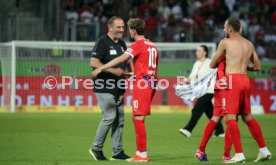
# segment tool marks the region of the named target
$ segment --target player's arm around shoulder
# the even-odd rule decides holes
[[[98,58],[92,57],[90,60],[90,65],[93,69],[94,70],[102,66],[103,65],[104,65]],[[105,70],[105,72],[110,73],[117,76],[121,76],[123,72],[123,70],[119,68],[109,68]]]
[[[216,68],[218,65],[220,59],[224,54],[225,49],[226,51],[226,45],[227,41],[228,40],[225,39],[221,40],[218,46],[217,50],[213,56],[210,63],[210,68]]]
[[[97,77],[98,74],[102,72],[107,70],[108,69],[113,67],[124,62],[128,61],[131,57],[129,54],[125,53],[124,54],[114,59],[106,64],[101,66],[92,72],[92,77]],[[122,74],[126,74],[124,71]]]

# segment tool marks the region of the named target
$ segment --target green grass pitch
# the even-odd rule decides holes
[[[46,164],[53,165],[80,165],[129,164],[128,162],[120,161],[112,161],[100,162],[94,161],[88,152],[95,134],[101,115],[100,113],[6,113],[0,113],[0,165],[42,165]],[[184,164],[203,164],[194,158],[194,153],[198,147],[204,126],[208,120],[204,115],[194,130],[191,138],[186,138],[179,134],[178,129],[184,125],[188,120],[191,114],[177,113],[154,113],[146,119],[148,143],[148,152],[150,160],[147,164],[165,164],[169,165]],[[275,129],[276,121],[276,115],[261,115],[256,117],[262,127],[267,145],[274,156],[276,152],[276,133]],[[248,164],[253,164],[252,162],[256,157],[258,150],[257,145],[251,136],[244,123],[239,120],[244,151]],[[134,129],[130,114],[126,114],[124,131],[123,144],[126,153],[130,155],[134,154],[135,150],[135,142]],[[208,164],[221,164],[221,159],[223,151],[223,138],[218,138],[212,137],[207,147],[207,152],[209,160]],[[104,150],[106,157],[111,157],[110,133],[105,143]],[[258,164],[276,164],[276,158],[272,156],[272,160]]]

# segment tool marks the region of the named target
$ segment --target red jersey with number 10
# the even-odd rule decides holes
[[[140,79],[146,76],[147,77],[151,77],[152,75],[155,79],[157,76],[157,70],[159,57],[157,48],[156,47],[150,40],[146,39],[143,39],[135,41],[125,52],[133,57],[134,69],[134,73],[136,77],[136,79]]]

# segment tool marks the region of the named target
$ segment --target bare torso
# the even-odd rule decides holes
[[[239,35],[237,35],[225,40],[226,60],[226,68],[225,73],[228,74],[236,74],[234,73],[242,74],[246,74],[247,72],[247,67],[251,57],[253,53],[253,48],[252,43]]]

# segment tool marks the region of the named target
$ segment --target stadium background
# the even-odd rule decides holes
[[[275,0],[268,0],[264,1],[258,0],[251,1],[247,0],[227,0],[223,1],[215,0],[204,1],[172,0],[167,1],[157,0],[57,0],[38,1],[32,0],[27,1],[17,0],[4,0],[0,2],[1,13],[0,20],[0,41],[5,42],[16,40],[27,40],[34,41],[38,40],[51,41],[80,41],[93,42],[106,31],[106,22],[111,15],[119,15],[125,20],[131,17],[139,17],[144,18],[148,26],[147,33],[147,37],[156,42],[186,43],[205,42],[210,42],[217,43],[224,35],[222,30],[225,19],[231,15],[240,18],[244,27],[243,35],[250,39],[255,45],[257,53],[262,61],[263,67],[259,73],[250,73],[252,92],[251,101],[252,105],[263,106],[265,111],[269,113],[276,113],[276,82],[275,78],[276,38],[276,21]],[[38,54],[35,50],[23,53],[18,53],[16,70],[17,80],[17,111],[35,111],[40,107],[26,106],[23,105],[40,105],[40,98],[43,92],[41,83],[45,75],[89,77],[91,72],[87,65],[90,55],[88,52],[81,56],[73,56],[65,52],[54,49],[50,55]],[[161,54],[161,60],[159,76],[167,79],[174,84],[175,80],[175,76],[188,75],[195,58],[194,52],[190,52],[186,54],[175,53],[171,53]],[[172,106],[176,105],[184,107],[192,104],[183,101],[175,96],[173,87],[165,91],[158,92],[152,105]],[[68,91],[63,91],[60,99],[62,103],[52,103],[55,105],[70,105],[75,107],[75,97],[65,98],[70,95],[74,95]],[[83,106],[90,104],[84,111],[92,110],[91,106],[97,104],[94,95],[89,91],[85,90],[75,91],[81,94],[83,98],[91,95],[92,99],[91,104],[84,100]],[[34,103],[27,103],[27,99],[30,83],[42,92],[35,92]],[[78,67],[74,67],[67,59],[75,59]],[[128,34],[123,36],[125,41],[130,41]],[[53,111],[62,111],[60,107],[54,107]],[[66,109],[70,111],[77,108]],[[126,94],[130,97],[132,94]],[[53,98],[55,101],[59,98]],[[46,104],[47,111],[49,109]]]
[[[257,106],[263,106],[265,113],[276,113],[276,0],[270,0],[136,0],[47,0],[43,1],[31,0],[0,0],[0,42],[8,42],[16,40],[41,41],[54,41],[93,42],[106,31],[106,22],[111,15],[118,15],[126,20],[131,17],[140,17],[146,20],[148,28],[147,37],[156,42],[186,43],[207,42],[217,43],[224,35],[222,30],[225,19],[231,15],[241,18],[244,29],[244,36],[254,43],[257,52],[262,62],[262,71],[255,73],[250,73],[252,93],[251,104]],[[1,164],[87,164],[91,162],[86,154],[100,118],[100,113],[17,113],[13,114],[5,113],[0,113],[0,160]],[[27,55],[21,56],[17,62],[16,75],[16,92],[19,97],[16,112],[99,112],[93,92],[85,90],[67,91],[62,92],[62,103],[54,102],[48,106],[40,106],[40,97],[45,94],[42,88],[41,82],[46,75],[53,75],[57,76],[66,75],[74,76],[76,72],[81,77],[89,77],[91,73],[89,65],[89,54],[85,54],[82,59],[72,63],[67,62],[68,58],[75,58],[59,52],[55,53],[51,52],[50,56],[42,57],[33,62],[25,62],[35,56]],[[167,90],[159,91],[153,100],[154,112],[164,112],[164,106],[166,112],[174,112],[167,114],[159,113],[152,116],[149,120],[149,142],[153,157],[153,164],[177,164],[181,163],[194,164],[193,152],[196,150],[206,119],[202,119],[195,130],[191,139],[184,139],[177,133],[177,129],[181,127],[188,119],[191,102],[186,102],[175,96],[173,86]],[[194,52],[190,52],[188,55],[170,54],[163,55],[160,63],[159,76],[167,79],[174,85],[175,77],[181,75],[188,75],[195,60]],[[267,114],[256,117],[263,127],[268,146],[275,145],[276,134],[274,133],[275,115]],[[249,156],[249,160],[253,160],[257,152],[255,144],[244,125],[241,125],[243,140],[245,151]],[[125,142],[126,150],[134,152],[134,134],[130,114],[126,114]],[[216,162],[220,161],[221,151],[214,147],[207,150],[210,158]],[[74,96],[81,93],[83,97],[83,105],[77,105],[73,97],[66,101],[66,96]],[[222,149],[223,143],[221,139],[216,139],[210,142],[210,146],[218,146]],[[35,99],[31,106],[27,106],[27,95],[34,95]],[[110,143],[108,139],[105,150],[109,156]],[[128,105],[131,94],[129,90],[126,95]],[[30,90],[31,85],[37,87],[35,92]],[[123,40],[130,41],[129,37],[126,33]],[[276,148],[271,147],[272,154],[276,152]],[[71,68],[77,66],[77,71]],[[270,164],[276,163],[273,159]],[[0,92],[3,86],[1,82]],[[48,91],[49,96],[52,91]],[[1,70],[2,74],[3,61]]]

